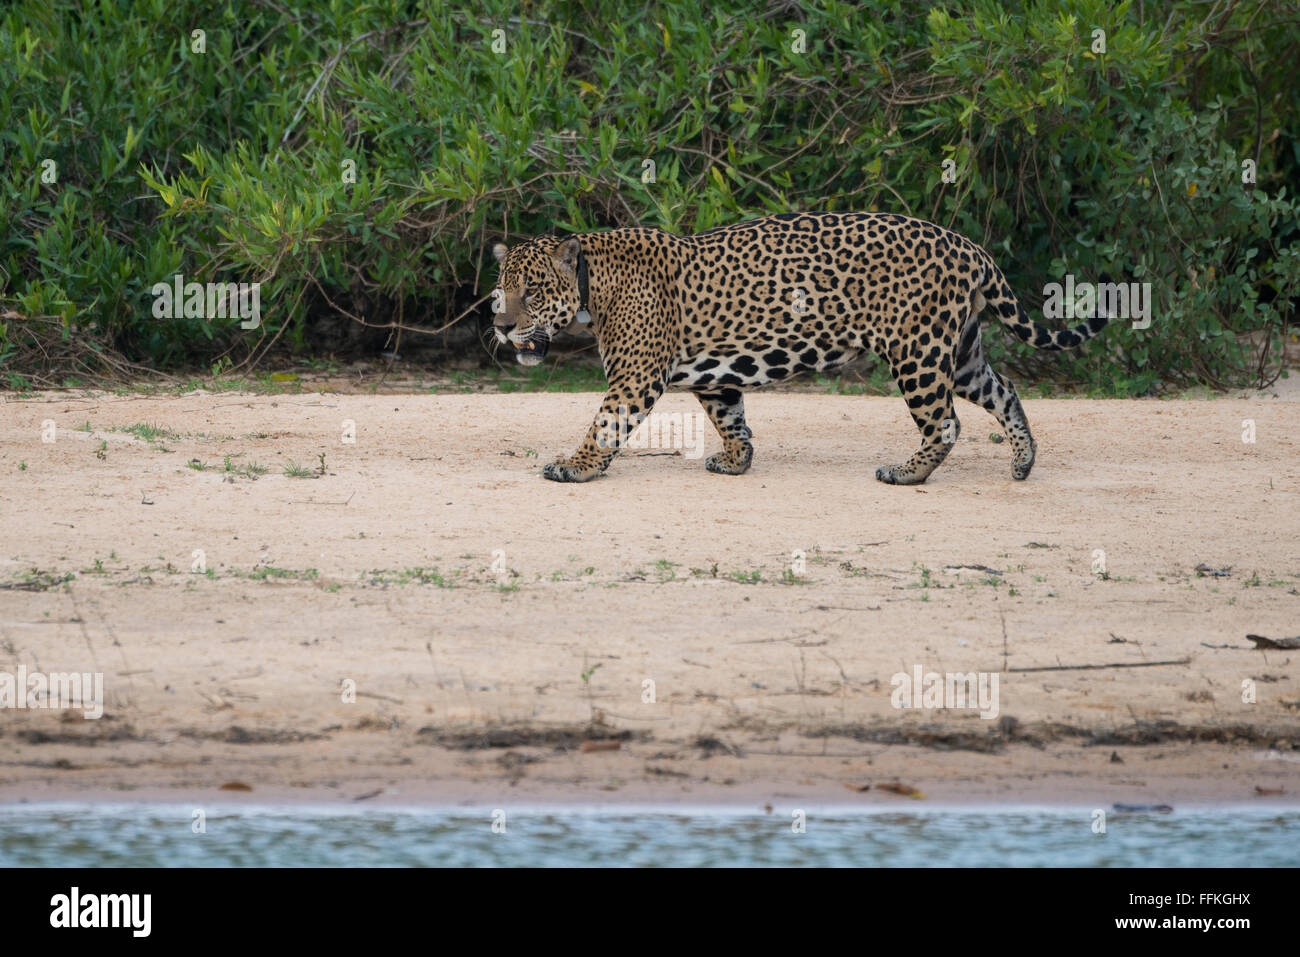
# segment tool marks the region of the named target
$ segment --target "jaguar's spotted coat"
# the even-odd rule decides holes
[[[648,414],[667,386],[694,391],[723,439],[723,451],[706,459],[708,470],[732,475],[746,472],[752,461],[751,431],[745,423],[742,386],[761,386],[799,373],[834,369],[870,349],[888,362],[922,436],[922,447],[903,465],[878,467],[875,477],[890,484],[921,484],[947,456],[960,429],[953,407],[954,395],[976,403],[994,414],[1011,443],[1014,479],[1027,478],[1037,449],[1013,384],[987,365],[976,319],[986,305],[1020,338],[1041,349],[1073,348],[1097,333],[1107,322],[1102,316],[1061,332],[1038,325],[1022,309],[991,256],[975,243],[943,227],[898,214],[813,213],[770,216],[685,237],[642,226],[567,237],[543,236],[509,249],[499,243],[493,251],[502,265],[495,327],[499,341],[514,343],[521,363],[539,362],[552,335],[588,310],[609,383],[596,421],[574,456],[545,465],[542,475],[556,481],[588,481],[606,470],[625,434],[607,427],[625,409],[628,415]]]

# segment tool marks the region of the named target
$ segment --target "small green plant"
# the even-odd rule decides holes
[[[37,569],[32,569],[17,576],[24,590],[31,591],[45,591],[74,580],[77,576],[73,573],[58,574]]]
[[[287,569],[271,566],[261,566],[248,573],[246,577],[254,581],[280,580],[307,581],[316,580],[319,576],[318,571],[313,568],[302,570]]]
[[[678,563],[674,563],[664,559],[656,561],[656,572],[660,582],[666,582],[676,578],[675,568],[680,567]]]
[[[235,465],[231,456],[224,456],[224,471],[229,475],[253,479],[265,474],[269,471],[267,467],[254,462],[250,462],[239,466]]]
[[[115,427],[114,431],[130,434],[144,441],[152,444],[164,439],[173,441],[180,438],[179,434],[171,430],[155,425],[138,423],[133,425],[124,427]]]
[[[432,584],[441,588],[456,588],[455,582],[442,574],[436,568],[414,567],[397,572],[382,570],[376,570],[366,573],[369,583],[381,585],[394,584],[400,585],[417,584]]]
[[[291,478],[313,478],[317,477],[317,473],[310,469],[296,464],[293,460],[288,460],[283,470],[284,475]]]

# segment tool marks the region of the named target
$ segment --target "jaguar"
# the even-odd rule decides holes
[[[922,436],[921,446],[904,464],[879,466],[875,478],[888,484],[922,484],[944,460],[961,432],[953,401],[960,397],[993,413],[1011,446],[1013,479],[1026,479],[1034,464],[1037,446],[1013,383],[989,367],[977,318],[986,307],[1021,340],[1046,351],[1073,348],[1096,335],[1108,322],[1102,314],[1068,329],[1052,330],[1031,320],[988,251],[949,228],[895,213],[824,213],[776,214],[683,236],[644,225],[573,235],[543,235],[514,245],[494,244],[500,279],[494,294],[493,329],[499,343],[513,346],[520,364],[541,363],[555,334],[577,322],[594,333],[609,386],[593,423],[575,454],[543,466],[545,479],[582,483],[603,474],[627,439],[628,427],[646,417],[669,386],[694,392],[722,440],[722,450],[704,462],[710,472],[740,476],[753,464],[752,432],[746,422],[742,391],[802,374],[833,370],[870,351],[886,362]]]

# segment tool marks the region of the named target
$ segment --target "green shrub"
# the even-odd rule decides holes
[[[270,1],[18,0],[0,23],[0,371],[38,380],[230,361],[246,368],[269,353],[318,354],[359,338],[367,350],[414,339],[477,354],[495,267],[483,252],[494,238],[645,223],[685,233],[775,210],[885,208],[953,226],[989,248],[1031,310],[1061,276],[1152,282],[1156,308],[1149,330],[1118,323],[1076,355],[1042,357],[985,323],[994,359],[1028,374],[1130,395],[1181,384],[1260,385],[1276,376],[1300,291],[1299,208],[1285,186],[1300,181],[1296,94],[1283,64],[1297,60],[1296,3],[1247,0],[1208,20],[1204,4],[1002,3],[978,0],[926,11],[908,3],[777,5],[666,3],[632,7],[603,0],[454,6],[441,0],[301,3],[287,19]],[[248,330],[237,319],[155,318],[151,288],[180,272],[188,280],[261,281],[262,324]],[[1255,160],[1255,185],[1242,184],[1242,160]],[[1095,28],[1106,30],[1106,52],[1094,52]]]

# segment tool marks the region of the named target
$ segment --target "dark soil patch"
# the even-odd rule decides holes
[[[11,731],[10,736],[30,745],[59,744],[71,744],[81,746],[89,746],[126,741],[139,742],[151,740],[148,736],[136,733],[130,725],[110,725],[102,723],[103,719],[96,721],[78,722],[70,723],[67,727],[85,727],[84,731],[61,730],[55,731],[48,731],[36,728],[28,728]]]
[[[240,726],[233,726],[221,731],[214,732],[186,729],[179,732],[180,736],[198,740],[208,740],[234,744],[290,744],[325,739],[325,734],[267,729],[246,729]]]
[[[455,731],[432,727],[420,728],[416,738],[426,743],[458,750],[482,750],[498,748],[547,747],[559,750],[576,750],[586,741],[651,741],[650,733],[613,729],[599,725],[582,725],[551,727],[517,726],[510,725],[489,727],[476,730]]]
[[[804,736],[816,738],[843,737],[862,742],[891,745],[911,745],[943,750],[964,750],[985,753],[998,753],[1009,743],[1021,743],[1039,747],[1068,738],[1081,738],[1083,746],[1136,746],[1191,742],[1251,745],[1280,750],[1300,750],[1300,728],[1273,728],[1248,725],[1184,725],[1172,720],[1142,722],[1111,729],[1088,728],[1049,722],[1021,725],[1016,719],[1006,716],[984,731],[956,730],[939,725],[900,726],[851,724],[822,726],[804,731]]]

